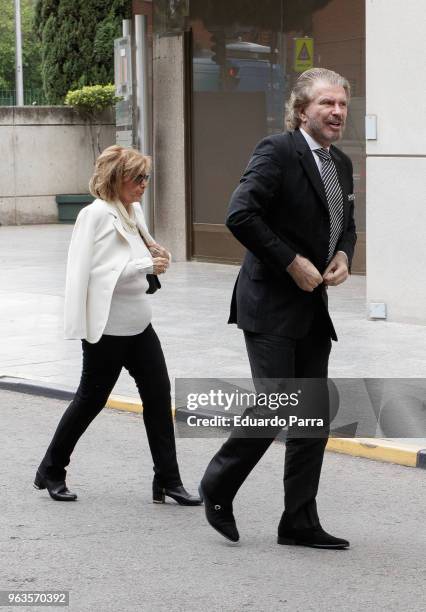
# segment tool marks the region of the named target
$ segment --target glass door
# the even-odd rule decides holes
[[[353,271],[363,273],[365,269],[365,151],[364,128],[365,102],[365,33],[364,0],[310,0],[303,3],[287,0],[269,0],[259,3],[246,0],[217,0],[213,2],[190,0],[189,24],[193,32],[192,55],[192,190],[192,256],[196,259],[213,261],[240,262],[244,250],[225,227],[224,221],[229,200],[257,142],[266,135],[283,131],[285,103],[293,85],[301,71],[314,66],[324,66],[343,74],[351,83],[353,94],[349,118],[344,140],[338,144],[353,159],[356,188],[357,220],[359,239]]]

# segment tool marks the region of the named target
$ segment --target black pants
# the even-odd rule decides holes
[[[177,463],[173,421],[171,409],[170,382],[160,342],[152,326],[150,325],[141,333],[134,336],[117,336],[103,335],[95,345],[82,339],[83,357],[83,366],[80,384],[74,398],[62,417],[39,469],[42,475],[53,480],[65,479],[66,472],[65,467],[69,464],[71,454],[78,440],[92,421],[103,408],[124,366],[135,380],[143,405],[143,417],[154,465],[155,477],[162,486],[170,487],[182,484]]]
[[[314,378],[327,378],[331,341],[326,326],[321,325],[320,319],[316,318],[310,331],[306,337],[297,340],[281,336],[244,332],[253,379]],[[308,528],[319,524],[315,498],[317,494],[324,452],[328,437],[328,428],[318,437],[296,437],[289,435],[286,444],[284,475],[285,509],[279,527]],[[211,499],[223,504],[231,501],[248,475],[272,443],[274,436],[269,433],[267,437],[241,437],[241,432],[234,430],[229,438],[213,458],[208,466],[202,482],[204,489]],[[275,429],[275,436],[281,430]]]

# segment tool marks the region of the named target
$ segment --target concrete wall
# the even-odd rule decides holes
[[[366,0],[366,35],[367,113],[377,115],[378,137],[376,141],[367,141],[367,302],[386,302],[389,320],[426,324],[426,198],[425,194],[426,158],[426,121],[424,59],[426,52],[426,40],[424,36],[424,0]]]
[[[184,261],[187,257],[186,249],[187,239],[186,232],[185,135],[184,81],[184,44],[182,35],[162,37],[154,36],[153,63],[153,115],[154,137],[154,227],[156,239],[170,250],[175,260]]]
[[[58,214],[54,196],[59,194],[88,192],[88,182],[93,169],[93,156],[89,128],[84,121],[73,109],[65,107],[0,107],[0,138],[3,154],[0,159],[0,224],[5,225],[57,222]],[[115,127],[111,113],[106,113],[98,120],[101,131],[100,143],[102,149],[115,142]]]

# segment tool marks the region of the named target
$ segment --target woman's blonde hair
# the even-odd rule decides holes
[[[301,124],[300,112],[311,102],[313,98],[312,94],[314,86],[320,81],[332,86],[339,86],[344,87],[349,104],[350,96],[350,85],[346,78],[335,72],[324,68],[312,68],[302,73],[297,80],[294,86],[289,99],[286,105],[286,111],[285,120],[287,129],[292,130],[297,129]]]
[[[151,158],[142,154],[137,150],[123,147],[118,145],[112,145],[104,150],[96,160],[94,172],[90,180],[89,185],[90,193],[95,197],[101,198],[106,201],[113,202],[119,200],[119,195],[123,181],[128,178],[134,180],[139,176],[150,172],[151,166]]]

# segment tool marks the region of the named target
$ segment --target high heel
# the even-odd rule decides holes
[[[39,473],[38,471],[34,480],[33,486],[34,488],[39,490],[46,489],[46,485],[44,481],[44,480]]]
[[[161,487],[157,484],[154,481],[153,486],[153,503],[160,504],[166,503],[165,502],[165,488]]]
[[[66,485],[65,480],[55,481],[48,479],[41,474],[37,471],[34,481],[33,485],[35,489],[40,490],[47,489],[49,494],[51,498],[57,501],[74,501],[77,499],[77,495],[69,491]]]
[[[154,480],[153,483],[153,503],[160,504],[165,503],[165,497],[167,496],[172,498],[180,505],[194,506],[203,504],[201,498],[189,494],[182,485],[171,487],[163,487]]]

